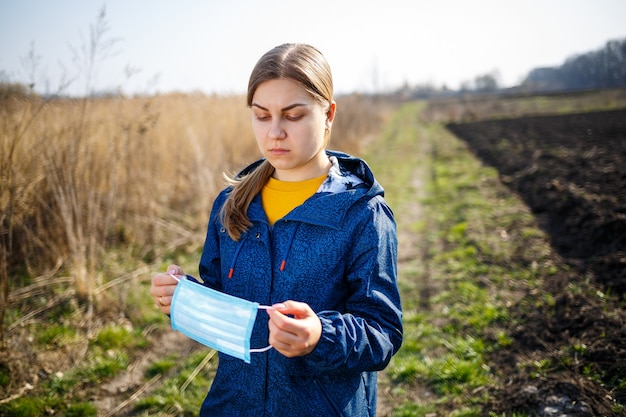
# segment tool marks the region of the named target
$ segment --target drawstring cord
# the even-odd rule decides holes
[[[280,268],[279,268],[281,272],[283,271],[286,265],[286,261],[288,257],[290,250],[296,234],[299,224],[300,223],[297,223],[295,228],[294,228],[289,240],[288,244],[285,250],[282,261],[281,262]]]
[[[280,265],[279,269],[281,272],[284,271],[286,265],[286,261],[288,257],[290,250],[296,235],[299,224],[296,224],[290,237],[282,259]],[[229,270],[228,277],[229,279],[233,277],[235,266],[240,252],[245,242],[245,239],[243,239],[236,249]]]
[[[229,279],[233,277],[236,261],[241,250],[245,242],[244,238],[238,246],[237,247],[229,270],[228,277]]]

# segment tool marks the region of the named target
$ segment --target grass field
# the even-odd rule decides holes
[[[0,364],[0,414],[20,416],[53,415],[77,416],[104,415],[194,416],[210,383],[217,356],[170,331],[167,319],[156,311],[148,294],[149,276],[173,261],[195,274],[204,225],[212,197],[221,186],[221,172],[235,170],[255,155],[241,98],[174,96],[130,101],[55,103],[28,101],[7,103],[2,109],[2,194],[3,234],[4,342]],[[448,131],[443,122],[496,117],[542,112],[561,113],[591,101],[603,109],[624,106],[623,95],[612,92],[589,96],[530,97],[476,104],[471,100],[393,104],[361,97],[345,97],[340,103],[332,145],[366,158],[385,190],[398,222],[400,282],[404,306],[405,340],[402,348],[381,376],[379,399],[380,416],[533,416],[532,408],[511,411],[503,407],[500,388],[508,382],[497,360],[499,352],[508,352],[516,341],[512,330],[524,319],[518,309],[529,311],[555,304],[551,294],[540,291],[542,283],[570,268],[557,257],[548,237],[522,199],[501,182],[497,169],[484,165],[463,142]],[[586,349],[580,342],[558,356],[530,357],[516,364],[538,384],[561,370],[553,360],[581,361]],[[623,372],[614,383],[607,416],[624,413],[624,402],[616,397],[626,386]],[[605,308],[622,315],[624,301],[601,291]],[[592,369],[579,380],[586,384],[597,383],[600,378]],[[578,285],[575,291],[599,294],[594,285]]]
[[[549,250],[526,207],[499,184],[495,170],[481,166],[465,146],[441,125],[428,123],[420,118],[425,104],[405,106],[397,112],[391,130],[383,134],[383,141],[369,152],[372,163],[380,172],[380,180],[387,190],[387,197],[394,208],[399,224],[400,252],[400,281],[402,286],[405,317],[405,343],[385,374],[381,398],[382,415],[399,416],[440,415],[484,415],[483,405],[488,400],[488,386],[493,382],[494,374],[487,357],[490,352],[511,342],[504,325],[509,318],[507,307],[519,300],[551,266],[541,259]],[[520,246],[531,243],[533,248],[525,255],[539,261],[532,268],[515,259]]]

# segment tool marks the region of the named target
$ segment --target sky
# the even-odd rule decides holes
[[[0,0],[0,81],[33,84],[38,92],[84,95],[90,91],[121,91],[128,94],[149,94],[175,92],[203,92],[209,94],[239,94],[245,92],[250,71],[261,55],[274,46],[287,42],[306,42],[320,49],[331,65],[336,93],[365,92],[387,92],[403,85],[430,85],[455,89],[481,75],[496,74],[502,87],[517,85],[533,68],[560,65],[569,57],[603,48],[608,40],[626,39],[626,0],[317,0],[313,1],[199,0]],[[90,33],[103,7],[105,26],[96,58],[88,59]],[[89,77],[86,62],[93,63],[94,72]]]

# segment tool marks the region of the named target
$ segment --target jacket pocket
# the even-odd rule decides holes
[[[330,395],[318,378],[314,377],[313,380],[315,386],[322,395],[325,400],[327,406],[328,412],[333,414],[329,414],[329,416],[342,417],[344,416],[341,410],[335,403]]]

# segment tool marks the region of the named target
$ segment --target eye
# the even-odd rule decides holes
[[[291,115],[293,114],[288,114],[284,117],[288,120],[291,121],[297,121],[303,118],[303,116],[304,115],[300,114]]]
[[[265,121],[270,119],[270,116],[266,114],[255,114],[255,116],[256,120],[261,121]]]

